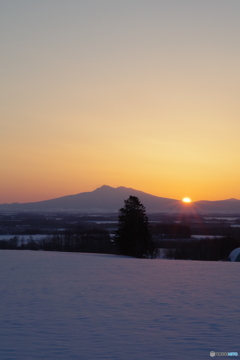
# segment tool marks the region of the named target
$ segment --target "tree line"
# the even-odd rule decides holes
[[[174,259],[184,259],[212,261],[226,260],[233,249],[240,247],[240,237],[231,237],[214,238],[210,238],[195,240],[181,240],[173,241],[169,242],[170,247],[165,250],[166,257]]]
[[[109,232],[102,229],[85,229],[74,231],[66,231],[50,235],[43,239],[35,242],[31,237],[27,244],[23,241],[19,243],[19,239],[15,237],[7,241],[5,240],[0,241],[0,249],[22,249],[55,251],[84,252],[106,253],[126,255],[139,258],[147,257],[152,258],[157,257],[157,250],[151,234],[145,208],[137,197],[131,196],[125,202],[124,207],[119,210],[118,227],[115,233],[114,239],[111,239]]]
[[[16,236],[9,240],[0,240],[0,249],[32,250],[58,251],[73,252],[105,253],[115,253],[115,249],[112,243],[110,235],[108,231],[101,229],[94,229],[79,230],[73,231],[56,232],[55,234],[49,235],[42,239],[36,241],[30,236],[27,242]]]
[[[119,254],[139,258],[157,258],[159,253],[159,248],[165,248],[166,258],[201,260],[221,260],[226,259],[232,250],[240,246],[240,237],[230,237],[210,239],[191,240],[191,233],[189,225],[175,224],[158,224],[150,228],[148,219],[145,208],[138,198],[134,196],[130,196],[124,203],[124,207],[119,210],[118,223],[117,231],[112,239],[109,232],[103,229],[92,228],[92,229],[77,228],[76,231],[71,230],[67,230],[50,235],[41,240],[35,241],[30,237],[26,243],[15,237],[9,240],[4,240],[0,241],[0,249],[20,249],[74,252],[104,253],[109,254]],[[168,238],[174,239],[169,241]]]

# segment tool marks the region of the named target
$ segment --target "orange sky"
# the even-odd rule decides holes
[[[163,197],[181,199],[186,196],[195,201],[240,198],[240,140],[239,102],[240,84],[240,2],[218,0],[193,2],[165,1],[108,0],[101,2],[94,0],[83,2],[56,0],[23,1],[19,2],[1,2],[0,7],[0,20],[1,68],[0,99],[1,150],[0,203],[36,201],[92,190],[103,185],[130,187]]]

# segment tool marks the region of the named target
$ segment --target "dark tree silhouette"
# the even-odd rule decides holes
[[[148,219],[145,208],[136,196],[131,196],[125,201],[125,206],[119,210],[118,224],[118,228],[115,234],[115,244],[119,252],[123,255],[133,256],[138,258],[149,257],[153,258],[155,251],[155,246],[151,238],[151,235],[149,229]]]

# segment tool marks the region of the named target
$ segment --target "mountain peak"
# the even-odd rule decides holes
[[[95,190],[95,191],[104,190],[113,190],[114,189],[115,191],[115,188],[107,185],[104,185],[96,189]]]

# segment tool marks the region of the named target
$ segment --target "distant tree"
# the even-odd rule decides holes
[[[155,253],[155,246],[151,238],[151,235],[149,229],[148,217],[146,216],[146,212],[145,208],[138,198],[134,196],[130,196],[127,200],[124,201],[125,203],[124,207],[119,210],[118,224],[118,228],[116,231],[114,241],[117,248],[121,254],[136,257],[138,258],[149,257],[153,258]]]

